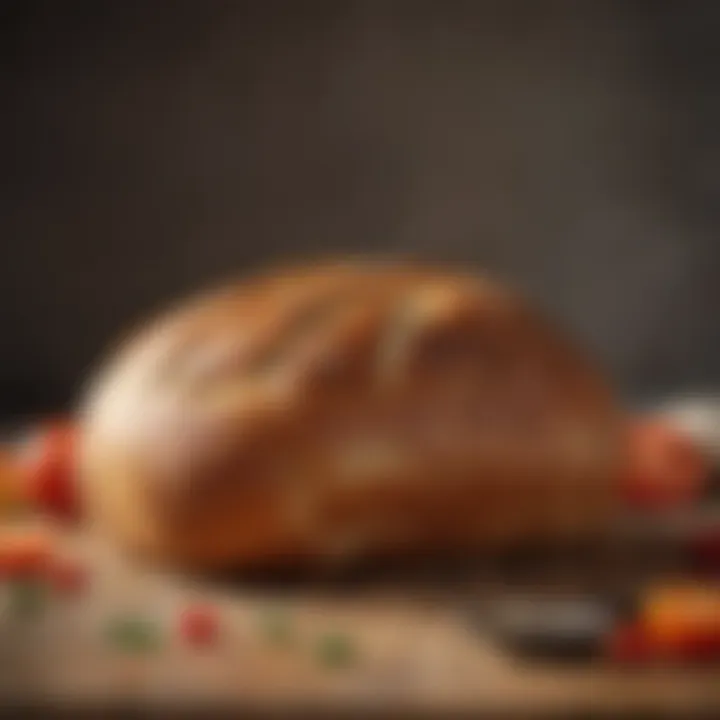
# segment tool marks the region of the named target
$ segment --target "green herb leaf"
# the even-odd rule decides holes
[[[317,648],[317,655],[320,662],[324,665],[331,667],[345,667],[354,664],[357,658],[356,648],[350,639],[346,636],[338,634],[329,634],[320,638]]]
[[[113,619],[108,625],[106,631],[106,636],[109,643],[121,651],[131,653],[144,653],[154,651],[160,646],[161,634],[156,624],[145,618],[134,616],[126,616]]]

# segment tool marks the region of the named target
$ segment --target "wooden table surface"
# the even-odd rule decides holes
[[[300,582],[270,585],[257,581],[200,581],[162,575],[127,563],[83,530],[58,532],[58,552],[87,566],[91,583],[81,596],[52,597],[38,617],[19,617],[7,608],[0,617],[0,695],[6,703],[73,708],[111,703],[136,704],[149,711],[189,705],[253,708],[329,708],[367,711],[476,709],[490,712],[513,711],[524,717],[591,712],[598,714],[662,712],[682,719],[699,710],[720,714],[720,670],[623,670],[602,665],[569,667],[523,664],[502,653],[473,625],[471,608],[493,590],[487,575],[461,572],[461,581],[424,576],[420,581],[361,579],[336,583]],[[157,623],[165,636],[158,650],[137,655],[123,654],[107,640],[105,629],[114,616],[135,612]],[[217,643],[203,651],[183,645],[176,628],[181,609],[197,601],[212,603],[218,610],[222,629]],[[357,648],[356,662],[348,667],[327,667],[317,660],[317,645],[327,633],[346,634]],[[271,643],[263,629],[263,616],[281,605],[296,633],[287,643]]]

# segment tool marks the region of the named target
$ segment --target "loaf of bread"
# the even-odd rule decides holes
[[[610,392],[590,362],[526,302],[501,285],[481,277],[407,265],[337,263],[266,274],[188,301],[147,325],[120,346],[92,382],[83,403],[81,480],[87,512],[93,523],[130,551],[183,567],[201,569],[347,560],[362,556],[491,548],[604,533],[613,517],[621,455],[620,420]]]

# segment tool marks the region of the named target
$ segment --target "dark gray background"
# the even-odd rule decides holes
[[[647,391],[720,383],[720,340],[716,331],[720,291],[719,195],[720,167],[720,2],[542,1],[263,1],[27,2],[3,4],[2,87],[5,107],[0,122],[0,201],[2,345],[0,404],[6,414],[57,407],[70,400],[88,365],[119,330],[176,295],[267,260],[346,251],[406,253],[484,267],[507,276],[533,295],[596,352],[624,391]]]

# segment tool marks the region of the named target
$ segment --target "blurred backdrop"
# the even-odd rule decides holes
[[[716,314],[720,305],[720,3],[695,1],[394,0],[278,0],[6,1],[0,9],[3,111],[0,126],[0,310],[1,316],[0,409],[5,415],[60,407],[71,400],[86,370],[116,333],[175,296],[272,260],[351,252],[406,254],[491,269],[523,287],[596,353],[625,393],[720,385],[720,339]]]

